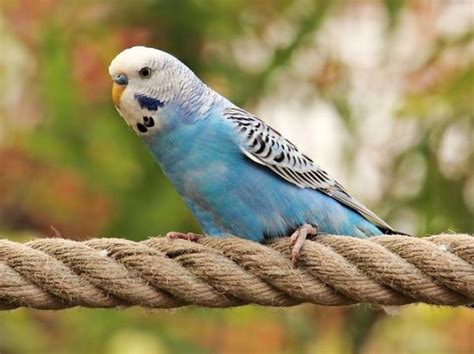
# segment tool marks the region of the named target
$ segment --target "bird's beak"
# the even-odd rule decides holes
[[[119,74],[113,77],[112,94],[112,98],[113,102],[116,107],[120,107],[120,100],[123,93],[128,83],[128,77],[124,74]]]

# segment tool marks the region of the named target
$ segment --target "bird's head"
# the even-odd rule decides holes
[[[215,93],[200,81],[190,69],[173,56],[165,52],[151,48],[139,46],[124,50],[114,58],[109,67],[109,73],[113,81],[112,98],[115,106],[123,118],[140,136],[170,129],[180,124],[198,119],[209,110],[210,103]]]

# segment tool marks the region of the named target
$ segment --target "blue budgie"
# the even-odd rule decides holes
[[[109,68],[113,83],[112,98],[118,112],[143,140],[164,172],[199,222],[206,235],[218,237],[233,235],[259,242],[272,238],[291,235],[292,261],[296,262],[299,251],[308,235],[325,234],[347,235],[361,237],[396,233],[389,225],[354,198],[338,183],[293,144],[257,117],[238,107],[203,83],[190,69],[173,56],[157,49],[142,47],[134,47],[125,50],[114,58]],[[192,234],[171,233],[170,236],[192,238]]]

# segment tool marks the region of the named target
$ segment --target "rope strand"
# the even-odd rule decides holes
[[[306,302],[331,306],[367,303],[377,306],[386,305],[400,305],[420,302],[437,305],[456,306],[474,304],[474,237],[462,234],[444,234],[421,239],[404,236],[383,236],[366,239],[338,236],[317,236],[314,241],[306,241],[301,251],[297,267],[293,267],[290,260],[290,247],[288,238],[282,238],[265,245],[238,238],[218,238],[204,237],[195,242],[178,239],[154,238],[139,242],[105,238],[79,242],[59,238],[39,239],[22,244],[0,239],[0,309],[5,310],[23,307],[57,310],[76,306],[110,308],[136,306],[152,308],[172,308],[190,305],[219,308],[253,304],[268,306],[291,306]]]

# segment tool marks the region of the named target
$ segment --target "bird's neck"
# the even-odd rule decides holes
[[[186,123],[193,123],[200,120],[206,119],[216,107],[223,103],[225,99],[216,92],[207,86],[198,79],[196,82],[183,88],[183,90],[178,99],[179,100],[178,105],[179,109],[176,113],[180,115],[183,122]]]

